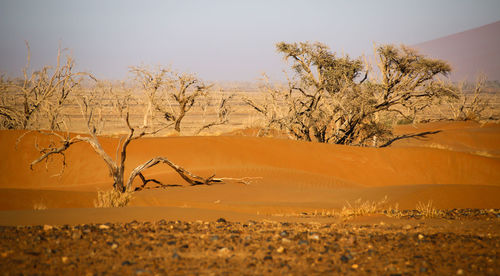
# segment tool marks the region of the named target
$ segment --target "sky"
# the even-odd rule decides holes
[[[168,66],[180,71],[194,73],[206,81],[256,81],[265,72],[273,79],[283,79],[282,70],[288,66],[274,47],[277,42],[319,41],[328,45],[334,51],[355,57],[372,52],[373,43],[415,44],[484,25],[500,20],[500,0],[420,0],[416,1],[388,0],[345,1],[295,0],[282,1],[270,0],[239,1],[235,0],[134,1],[128,0],[87,0],[83,1],[57,0],[0,0],[0,72],[12,76],[20,75],[26,61],[25,40],[30,44],[33,70],[55,64],[59,44],[75,58],[77,65],[76,69],[93,73],[97,78],[118,80],[130,78],[129,66]]]

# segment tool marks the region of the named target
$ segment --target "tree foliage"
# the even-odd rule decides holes
[[[431,104],[433,100],[448,96],[453,97],[455,91],[438,80],[439,75],[446,76],[451,70],[450,66],[444,61],[428,58],[405,46],[382,45],[376,49],[379,80],[368,75],[375,74],[369,70],[370,66],[360,58],[353,59],[346,55],[339,57],[324,44],[307,42],[291,43],[280,42],[276,46],[278,52],[289,62],[294,74],[288,81],[287,87],[280,88],[267,82],[263,88],[269,97],[267,103],[259,104],[247,98],[246,102],[267,118],[267,127],[279,128],[298,140],[315,141],[327,143],[364,145],[377,139],[389,139],[391,134],[390,126],[383,123],[379,118],[384,114],[396,113],[403,115],[421,110]],[[275,106],[284,104],[286,108],[277,112]],[[274,104],[268,102],[273,100]]]

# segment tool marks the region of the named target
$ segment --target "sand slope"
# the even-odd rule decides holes
[[[237,136],[146,138],[131,143],[127,165],[128,170],[155,156],[164,156],[195,173],[205,176],[215,174],[220,177],[256,177],[250,185],[229,181],[223,184],[210,186],[188,187],[170,168],[160,165],[146,172],[147,177],[153,177],[166,184],[185,185],[163,189],[150,189],[136,193],[131,206],[164,206],[240,212],[250,214],[288,214],[296,212],[340,208],[347,202],[360,198],[380,201],[386,194],[392,203],[399,203],[401,208],[413,208],[417,202],[432,200],[438,208],[500,208],[500,127],[496,124],[483,126],[473,123],[436,123],[419,126],[405,126],[398,129],[399,133],[417,133],[425,131],[441,131],[425,138],[399,140],[387,148],[363,148],[302,142],[280,139]],[[53,160],[46,169],[44,164],[40,164],[31,171],[28,164],[36,157],[35,143],[40,145],[50,142],[50,137],[33,133],[27,134],[16,147],[16,141],[23,131],[0,131],[0,152],[3,157],[0,161],[0,209],[33,209],[36,204],[52,208],[92,207],[96,190],[110,189],[112,183],[103,161],[85,144],[77,144],[67,152],[66,159],[67,167],[61,176],[52,176],[60,172],[60,160]],[[101,142],[108,153],[113,157],[118,139],[103,138]]]

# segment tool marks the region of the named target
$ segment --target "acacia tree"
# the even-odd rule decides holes
[[[337,57],[326,45],[319,43],[286,43],[282,42],[277,44],[277,50],[284,55],[285,60],[290,61],[294,76],[288,83],[288,87],[283,90],[269,89],[273,101],[285,103],[288,108],[281,114],[270,112],[268,107],[247,101],[256,110],[265,116],[270,117],[269,122],[299,140],[315,141],[327,143],[364,145],[375,137],[390,137],[390,128],[380,122],[379,117],[384,112],[401,112],[398,108],[422,109],[422,104],[428,104],[430,100],[450,94],[450,90],[443,87],[434,79],[438,74],[446,75],[451,69],[445,62],[426,58],[404,45],[399,48],[389,45],[384,45],[377,48],[377,56],[383,81],[368,80],[369,71],[360,58],[352,60],[349,56]]]
[[[437,77],[442,76],[446,77],[451,71],[451,66],[443,60],[428,58],[419,53],[415,50],[402,44],[399,48],[392,45],[383,45],[378,47],[376,51],[377,65],[381,74],[381,80],[375,82],[371,82],[369,88],[373,90],[376,99],[376,103],[374,107],[375,111],[384,111],[397,112],[405,116],[414,115],[418,112],[432,105],[434,100],[447,97],[456,98],[456,91],[454,87],[445,83]],[[402,113],[406,110],[406,114]]]
[[[60,129],[62,122],[61,113],[64,105],[68,99],[69,95],[78,88],[85,77],[93,77],[89,74],[84,72],[74,72],[74,67],[75,63],[73,59],[70,55],[66,55],[63,61],[61,48],[58,49],[57,62],[55,67],[45,66],[39,71],[30,72],[30,67],[31,55],[28,43],[25,44],[28,50],[27,60],[27,64],[23,69],[23,79],[19,81],[8,81],[2,80],[1,90],[0,113],[0,117],[2,120],[2,126],[7,128],[24,129],[34,129],[43,127],[54,130]]]
[[[57,138],[57,141],[52,143],[46,147],[40,149],[40,156],[31,163],[31,167],[49,158],[54,155],[61,155],[63,158],[63,168],[65,165],[65,154],[68,149],[75,144],[83,142],[89,144],[95,152],[105,163],[113,180],[113,186],[114,190],[120,193],[130,192],[135,178],[139,177],[143,183],[140,187],[143,187],[150,182],[161,184],[158,180],[148,179],[143,175],[144,170],[161,163],[168,165],[173,169],[186,181],[191,185],[208,185],[222,181],[223,179],[212,176],[205,178],[195,175],[175,164],[166,158],[159,156],[151,159],[133,169],[127,179],[125,179],[125,167],[127,156],[128,147],[130,143],[145,136],[154,134],[162,129],[154,129],[151,125],[133,126],[130,121],[129,104],[132,95],[119,95],[113,92],[112,87],[100,84],[92,93],[88,93],[79,97],[79,101],[81,113],[85,120],[87,125],[87,135],[72,135],[68,133],[65,135],[55,132],[46,133]],[[121,118],[124,125],[128,129],[128,134],[120,139],[116,148],[116,156],[114,158],[105,151],[100,143],[98,136],[104,124],[104,117],[110,110],[115,113]]]

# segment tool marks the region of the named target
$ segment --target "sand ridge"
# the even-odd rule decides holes
[[[375,200],[388,196],[392,202],[411,208],[419,201],[433,200],[438,207],[449,208],[492,208],[500,206],[500,159],[495,156],[495,151],[499,150],[500,129],[498,125],[482,125],[471,123],[435,123],[418,126],[406,126],[399,129],[400,133],[413,133],[436,130],[441,132],[424,138],[401,140],[386,148],[369,148],[322,144],[271,138],[240,136],[222,136],[147,138],[135,141],[130,145],[127,163],[127,171],[155,156],[164,156],[194,173],[204,176],[215,174],[220,177],[255,177],[250,185],[229,181],[224,184],[207,187],[189,187],[168,167],[160,165],[144,173],[165,183],[182,186],[163,189],[151,189],[135,193],[131,206],[167,206],[239,211],[250,213],[277,213],[340,208],[347,202],[359,198]],[[66,154],[67,167],[61,176],[53,176],[60,172],[60,159],[46,165],[40,164],[31,171],[28,165],[37,155],[34,145],[48,143],[50,137],[34,133],[26,134],[16,147],[16,141],[23,131],[0,131],[0,151],[4,157],[0,161],[0,187],[1,209],[32,209],[35,202],[45,203],[48,208],[93,207],[93,192],[111,188],[111,181],[106,166],[86,143],[74,145]],[[102,138],[101,143],[110,156],[114,156],[117,138]],[[431,145],[437,143],[448,147],[440,148]],[[43,191],[38,198],[36,191]],[[477,154],[476,149],[484,154]]]

